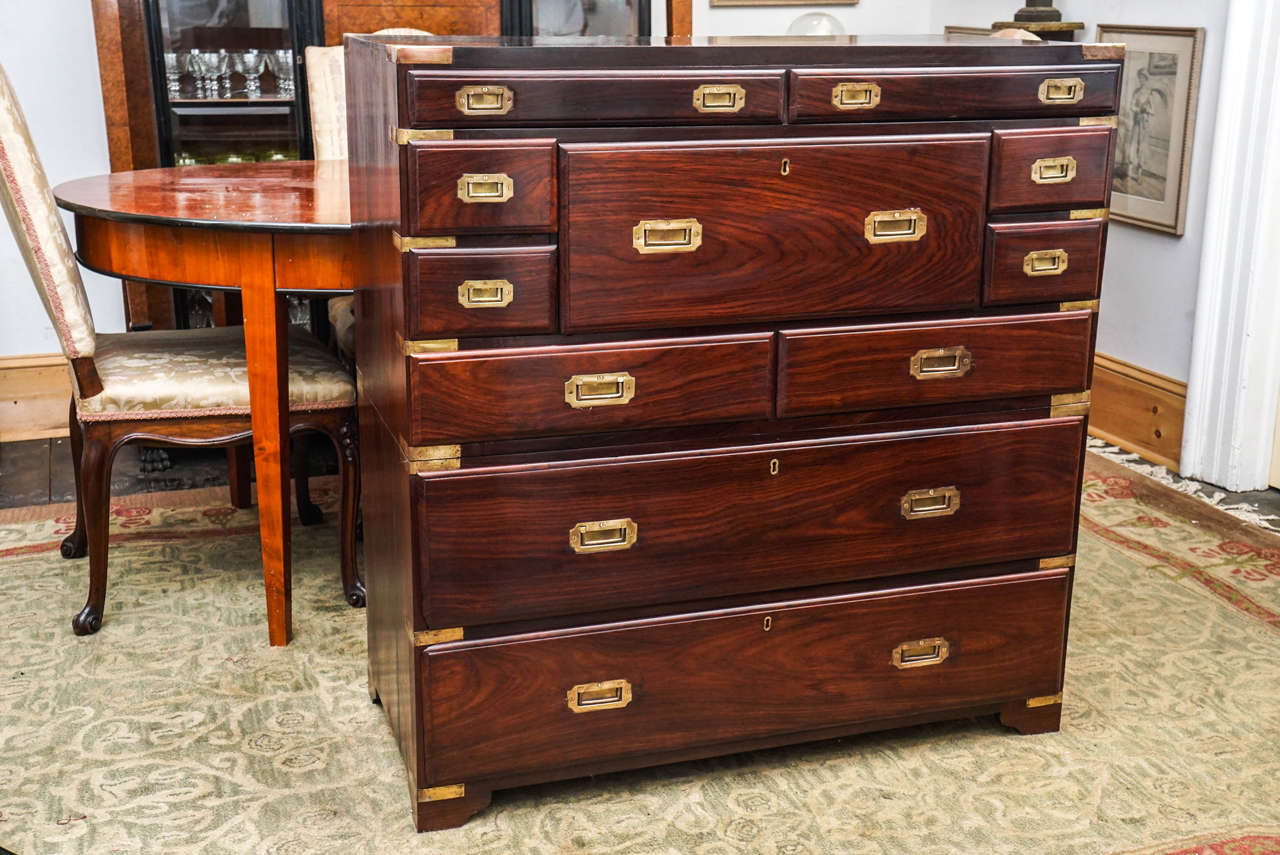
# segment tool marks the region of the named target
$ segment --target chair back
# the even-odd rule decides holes
[[[0,199],[14,236],[57,335],[64,354],[70,359],[93,356],[95,349],[94,325],[82,279],[72,249],[45,173],[34,147],[25,118],[6,73],[0,66]]]

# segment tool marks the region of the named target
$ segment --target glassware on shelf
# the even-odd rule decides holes
[[[213,70],[217,78],[217,97],[225,99],[231,97],[231,65],[229,52],[221,48],[212,58]]]
[[[294,71],[294,61],[293,52],[288,49],[277,49],[267,54],[267,63],[276,80],[277,92],[277,97],[284,99],[293,99],[295,94]]]
[[[265,58],[260,51],[251,49],[234,53],[231,57],[232,70],[241,75],[245,78],[245,93],[248,98],[252,99],[261,98],[261,86],[259,78],[264,69]]]
[[[195,86],[195,98],[202,99],[210,97],[210,62],[213,55],[192,48],[187,55],[189,70],[193,78]]]
[[[165,51],[164,56],[165,70],[168,95],[171,100],[180,97],[181,75],[182,71],[179,54],[174,51]]]

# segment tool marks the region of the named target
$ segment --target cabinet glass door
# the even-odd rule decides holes
[[[650,32],[650,0],[526,0],[531,6],[529,24],[533,36],[648,36]]]

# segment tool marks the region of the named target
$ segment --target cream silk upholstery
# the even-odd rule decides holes
[[[126,418],[159,418],[248,413],[250,409],[248,374],[242,327],[226,327],[194,330],[157,331],[98,336],[98,350],[95,361],[104,388],[101,394],[78,402],[80,417],[86,421]],[[318,340],[303,331],[289,329],[288,388],[291,411],[354,406],[356,394],[352,378]]]
[[[94,356],[96,343],[93,322],[85,290],[68,238],[45,173],[37,155],[22,111],[6,73],[0,68],[0,199],[18,245],[66,356],[72,358]]]

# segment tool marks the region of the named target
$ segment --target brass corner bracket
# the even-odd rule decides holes
[[[407,252],[418,249],[455,248],[457,244],[456,237],[452,236],[404,237],[393,231],[392,236],[394,247],[401,252]]]
[[[461,465],[461,445],[419,446],[408,446],[403,440],[399,440],[403,459],[409,474],[418,474],[459,469]]]
[[[1114,128],[1118,128],[1118,115],[1105,116],[1085,117],[1079,118],[1079,126],[1085,127],[1096,126],[1102,126]]]
[[[1083,60],[1121,60],[1125,58],[1126,48],[1125,43],[1091,43],[1093,44],[1081,44]]]
[[[464,627],[451,627],[439,629],[420,631],[411,633],[414,648],[423,648],[448,642],[462,640],[464,636]]]
[[[1069,216],[1070,220],[1102,219],[1104,221],[1109,219],[1109,208],[1098,208],[1096,209],[1079,209],[1071,210]]]
[[[454,139],[454,131],[450,129],[408,129],[391,126],[391,139],[397,145],[405,145],[414,141],[445,141]]]
[[[452,64],[452,46],[415,44],[386,44],[387,57],[393,62],[400,64],[428,64],[447,65]]]
[[[406,356],[434,353],[454,352],[458,350],[459,343],[457,339],[419,340],[405,340],[397,334],[397,339],[402,353]]]
[[[1026,699],[1025,704],[1026,708],[1035,708],[1061,704],[1063,701],[1063,692],[1052,695],[1034,697]]]
[[[1087,390],[1082,392],[1055,395],[1051,396],[1050,416],[1054,418],[1078,415],[1086,415],[1090,412],[1091,396],[1091,391]]]
[[[465,797],[465,783],[427,788],[419,788],[416,793],[418,803],[456,799]]]
[[[1058,569],[1074,567],[1076,562],[1076,557],[1074,553],[1072,554],[1040,559],[1038,565],[1040,570]]]
[[[1073,301],[1063,302],[1059,304],[1059,311],[1064,312],[1070,311],[1087,310],[1097,313],[1100,305],[1100,300],[1085,300],[1083,301]]]

